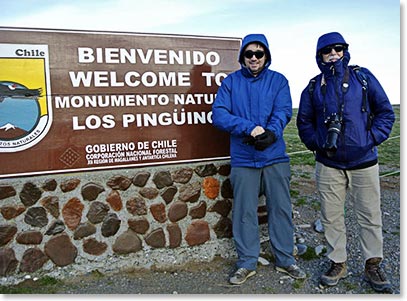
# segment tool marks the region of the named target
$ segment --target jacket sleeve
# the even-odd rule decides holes
[[[232,81],[230,77],[223,80],[221,85],[218,90],[214,103],[212,107],[212,121],[214,126],[219,129],[227,132],[235,136],[241,136],[241,137],[249,135],[256,125],[251,121],[233,114],[232,105]]]
[[[309,150],[313,151],[317,151],[316,124],[316,115],[309,92],[307,87],[302,91],[300,101],[296,122],[297,122],[297,127],[299,134],[300,139]]]
[[[373,117],[371,127],[371,132],[374,139],[376,145],[379,145],[387,139],[388,139],[395,121],[395,115],[391,104],[384,90],[379,82],[373,74],[368,70],[364,68],[365,71],[368,75],[369,80],[368,91],[369,104],[371,113],[373,113]]]
[[[283,137],[283,133],[284,129],[291,119],[292,115],[292,101],[288,81],[284,78],[274,101],[273,108],[271,115],[266,126],[266,128],[270,130],[275,133],[276,137],[279,138]]]

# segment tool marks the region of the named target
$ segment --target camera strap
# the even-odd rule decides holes
[[[370,129],[372,121],[374,115],[371,111],[371,105],[368,98],[368,79],[369,79],[363,68],[357,65],[349,65],[348,67],[352,69],[355,73],[358,80],[362,86],[362,109],[361,107],[362,112],[367,112],[369,117],[368,124],[367,128]],[[318,77],[321,76],[321,81],[320,87],[322,96],[325,98],[326,93],[327,85],[325,78],[323,74],[319,74],[313,78],[309,81],[308,90],[311,100],[313,99],[314,92]],[[349,71],[347,67],[342,83],[342,94],[346,93],[349,87]],[[323,109],[324,117],[325,118],[326,111],[325,100],[324,101],[324,105]],[[341,110],[340,108],[340,118],[342,115],[343,105]]]
[[[342,82],[342,93],[344,94],[348,91],[349,85],[349,70],[350,69],[346,68],[344,76]]]

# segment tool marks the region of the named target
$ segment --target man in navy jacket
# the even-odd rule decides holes
[[[327,256],[331,262],[331,267],[321,278],[321,284],[329,286],[334,286],[347,275],[347,264],[345,214],[345,200],[348,191],[361,229],[359,237],[365,265],[365,277],[376,291],[385,291],[391,288],[380,265],[383,257],[383,247],[378,156],[377,146],[389,137],[395,118],[393,110],[385,92],[378,81],[368,69],[348,66],[350,56],[348,45],[341,34],[337,32],[331,32],[321,36],[317,41],[316,60],[321,73],[312,80],[302,93],[297,118],[297,125],[300,138],[307,148],[315,153],[316,163],[316,181],[321,203],[321,214],[328,251]]]
[[[214,126],[230,134],[231,176],[234,197],[232,215],[233,235],[238,257],[236,273],[229,279],[231,284],[241,284],[256,273],[256,268],[260,250],[259,229],[257,212],[259,195],[264,194],[266,198],[266,205],[268,216],[268,228],[271,244],[276,260],[276,269],[298,279],[306,278],[306,274],[297,266],[293,256],[294,244],[293,235],[292,208],[289,189],[290,173],[289,159],[283,138],[284,129],[292,117],[292,104],[290,91],[287,79],[280,73],[268,69],[271,63],[271,55],[266,37],[262,34],[250,34],[243,39],[238,59],[242,68],[230,74],[223,80],[216,97],[212,110],[213,114],[212,118]]]

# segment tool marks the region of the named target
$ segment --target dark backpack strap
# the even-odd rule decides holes
[[[362,85],[362,112],[366,112],[368,111],[367,107],[368,99],[368,78],[366,74],[365,74],[360,66],[356,65],[349,66],[354,70],[359,81]]]
[[[312,99],[316,83],[316,77],[312,78],[309,82],[308,87],[308,91],[311,99]]]
[[[317,80],[317,78],[321,75],[318,75],[316,76],[310,80],[308,86],[308,90],[310,97],[311,101],[313,99],[313,95],[315,88]],[[322,85],[321,88],[323,94],[327,93],[326,92],[326,85]]]
[[[369,109],[367,105],[369,100],[368,97],[368,77],[361,67],[357,65],[356,65],[349,66],[354,70],[359,81],[362,85],[362,112],[367,112],[368,114],[367,129],[370,130],[373,122],[374,115],[372,112],[371,104],[369,102]]]

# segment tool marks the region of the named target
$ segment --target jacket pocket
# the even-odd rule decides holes
[[[345,152],[343,155],[345,155],[347,161],[352,161],[357,160],[363,157],[370,151],[374,148],[374,140],[372,134],[363,124],[363,128],[355,126],[354,124],[349,124],[345,129],[344,133],[343,138],[339,143],[344,143],[343,148]]]

